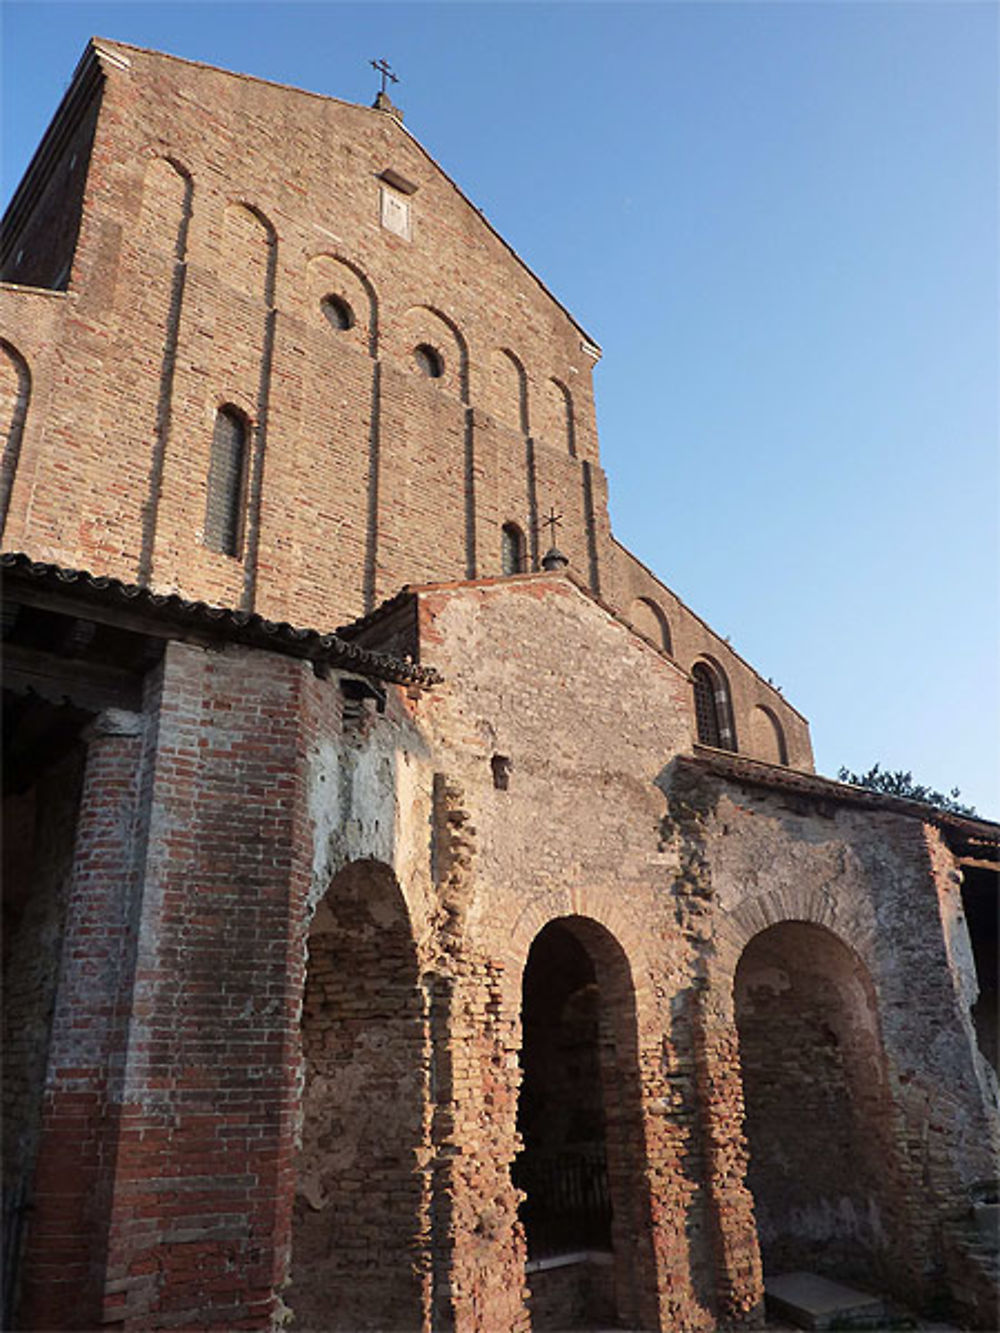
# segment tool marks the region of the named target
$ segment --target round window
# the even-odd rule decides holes
[[[438,378],[442,376],[444,368],[444,362],[439,352],[427,343],[416,346],[413,355],[417,366],[423,374],[431,378]]]
[[[339,296],[329,295],[321,301],[321,308],[324,315],[331,327],[339,331],[347,330],[354,326],[354,314],[348,303]]]

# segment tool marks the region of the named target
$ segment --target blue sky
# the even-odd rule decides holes
[[[1000,468],[998,464],[998,8],[991,3],[476,4],[169,4],[7,3],[2,7],[3,198],[6,202],[92,33],[367,103],[376,87],[369,59],[386,56],[402,78],[394,93],[413,132],[605,350],[596,374],[599,426],[616,533],[810,718],[818,769],[904,767],[929,786],[958,787],[982,813],[1000,817]]]

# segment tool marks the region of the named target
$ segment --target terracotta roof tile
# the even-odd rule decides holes
[[[267,619],[259,614],[186,599],[175,593],[164,594],[110,577],[34,561],[23,553],[4,553],[0,555],[0,570],[9,589],[21,584],[47,591],[69,594],[86,604],[128,609],[151,618],[161,626],[212,633],[228,640],[279,652],[391,682],[429,686],[442,680],[435,670],[351,644],[338,635]]]

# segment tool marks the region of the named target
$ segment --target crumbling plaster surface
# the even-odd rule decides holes
[[[412,707],[402,690],[390,690],[385,715],[377,714],[371,704],[366,704],[360,718],[345,727],[340,724],[340,700],[328,698],[319,713],[306,763],[307,804],[312,830],[312,874],[308,907],[311,915],[337,874],[351,862],[373,860],[391,867],[402,890],[418,941],[428,941],[433,913],[430,843],[433,769],[426,745],[410,715]]]

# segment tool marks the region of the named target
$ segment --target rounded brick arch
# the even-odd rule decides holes
[[[600,1320],[625,1326],[648,1326],[657,1281],[644,1118],[644,1032],[635,978],[642,969],[615,931],[588,911],[584,895],[573,895],[572,910],[549,919],[534,936],[519,978],[520,1047],[517,1125],[523,1144],[512,1165],[512,1179],[525,1195],[522,1214],[530,1260],[592,1248],[608,1253],[610,1281],[598,1299],[585,1277],[580,1287],[565,1289],[536,1267],[525,1272],[533,1303],[552,1307],[564,1318],[580,1299],[595,1303]],[[579,1200],[590,1200],[581,1216]]]
[[[870,975],[875,975],[877,966],[875,951],[876,922],[835,890],[837,886],[816,886],[800,883],[792,886],[766,890],[744,900],[735,909],[717,916],[714,941],[715,951],[712,969],[717,979],[717,999],[724,1000],[731,1019],[733,998],[731,982],[740,960],[751,941],[767,929],[782,924],[808,924],[824,928],[838,942],[857,956]]]
[[[551,890],[532,898],[514,920],[496,924],[496,930],[504,932],[505,945],[500,956],[503,966],[503,994],[510,1012],[520,1012],[522,978],[532,944],[540,932],[552,921],[579,918],[601,927],[621,950],[630,969],[637,1015],[649,1013],[656,1002],[651,980],[652,965],[647,946],[647,938],[638,925],[630,920],[606,891],[589,889]]]
[[[227,200],[224,211],[226,214],[233,213],[246,216],[263,229],[271,243],[276,243],[278,239],[277,229],[267,214],[257,205],[244,198],[234,196]]]
[[[394,898],[397,893],[416,949],[426,938],[432,915],[431,905],[414,892],[408,881],[399,877],[395,867],[377,851],[371,850],[366,854],[347,854],[328,865],[325,875],[317,877],[304,904],[304,914],[301,921],[301,929],[307,934],[312,930],[321,904],[336,884],[350,885],[360,883],[367,877],[368,882],[385,886],[379,890],[383,895]]]
[[[226,251],[226,281],[247,296],[264,301],[269,307],[275,303],[275,281],[278,235],[275,227],[265,213],[252,203],[242,199],[231,199],[225,206],[222,220]]]
[[[194,177],[192,171],[179,156],[170,151],[163,151],[158,145],[148,145],[139,155],[144,163],[144,191],[146,187],[146,181],[161,167],[165,167],[186,182],[193,184]]]
[[[190,170],[178,159],[171,155],[150,152],[145,161],[143,176],[139,221],[145,246],[158,246],[169,251],[175,259],[182,260],[186,258],[182,244],[186,237],[186,226],[190,219],[194,189],[194,179]]]
[[[752,1191],[765,1272],[810,1270],[834,1278],[873,1279],[886,1268],[887,1247],[894,1239],[906,1246],[907,1218],[901,1204],[901,1176],[879,1003],[872,972],[858,952],[828,925],[785,919],[755,933],[742,952],[732,982],[734,1018],[738,1033],[744,1105],[744,1130],[749,1146],[748,1183]]]
[[[420,1327],[423,1297],[417,1259],[422,1241],[426,1206],[425,1179],[420,1167],[425,1135],[427,1049],[419,962],[408,903],[392,867],[379,860],[355,860],[337,870],[316,906],[302,943],[305,956],[300,1032],[302,1080],[291,1242],[289,1303],[304,1326],[333,1330]]]
[[[437,380],[441,387],[468,403],[469,397],[469,358],[468,345],[464,335],[456,323],[439,309],[426,305],[414,305],[405,310],[400,318],[395,350],[404,365],[414,369],[413,353],[418,346],[426,345],[439,354],[443,361],[442,373]]]
[[[571,457],[577,457],[575,411],[572,393],[566,384],[553,375],[545,381],[542,388],[540,433],[542,438],[554,447],[564,450]]]
[[[787,744],[782,726],[773,710],[765,705],[756,705],[751,711],[749,721],[749,737],[750,751],[753,757],[775,764],[788,765]]]
[[[666,652],[672,653],[672,640],[668,621],[665,613],[655,600],[645,597],[636,597],[630,605],[627,617],[634,627]]]
[[[326,326],[321,307],[324,299],[331,297],[338,298],[350,308],[354,321],[352,326],[338,334],[348,345],[352,345],[374,357],[378,351],[379,321],[379,302],[375,286],[362,268],[340,255],[330,251],[321,251],[310,256],[307,261],[304,297],[307,307],[306,315],[311,324]]]
[[[522,360],[508,347],[500,347],[491,352],[488,366],[490,399],[488,407],[502,424],[525,435],[529,434],[529,408],[527,375]]]

